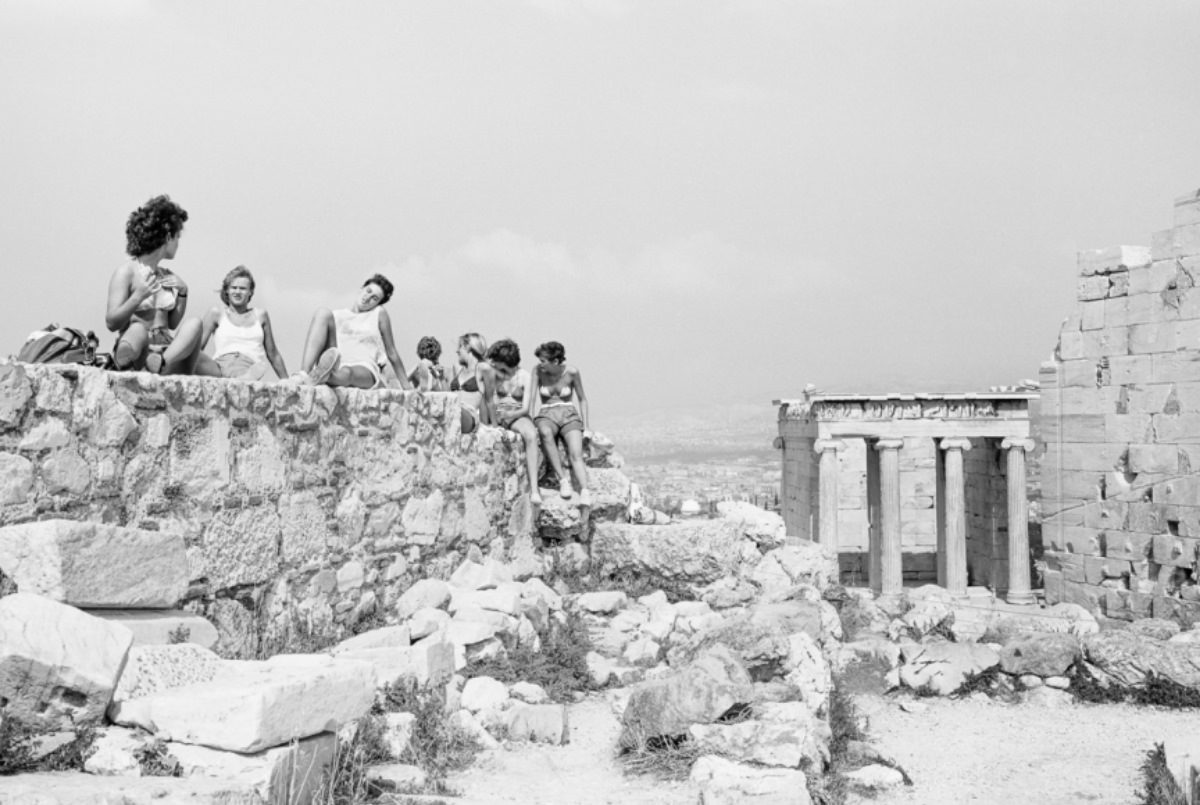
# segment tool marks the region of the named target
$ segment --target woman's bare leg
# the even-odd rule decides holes
[[[332,311],[324,307],[316,311],[310,323],[302,355],[301,369],[306,372],[310,371],[324,351],[329,348],[337,346],[336,325]]]
[[[527,417],[522,417],[511,424],[510,429],[522,436],[525,448],[526,470],[530,488],[530,500],[535,505],[542,505],[542,500],[538,485],[539,449],[539,436],[538,431],[533,422]]]
[[[556,442],[556,435],[554,426],[544,420],[536,424],[541,439],[542,449],[551,468],[560,482],[565,476]]]
[[[163,352],[163,374],[197,374],[220,377],[221,372],[214,362],[200,350],[202,327],[199,318],[189,318],[184,321],[177,330],[171,343]]]
[[[149,334],[143,323],[139,321],[133,321],[120,337],[114,351],[114,359],[118,369],[123,371],[130,370],[143,359],[149,346]]]
[[[568,455],[576,480],[580,487],[581,496],[588,493],[587,472],[583,457],[583,430],[573,429],[563,433],[563,438],[566,444]]]

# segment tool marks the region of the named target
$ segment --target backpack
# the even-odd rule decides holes
[[[92,331],[87,331],[50,324],[41,330],[31,333],[25,344],[15,358],[19,361],[29,363],[74,363],[107,368],[111,359],[109,355],[97,354],[96,350],[99,344],[99,340]]]

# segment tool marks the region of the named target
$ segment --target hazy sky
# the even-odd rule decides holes
[[[144,2],[140,0],[4,0],[0,5],[0,232],[7,292],[0,299],[0,353],[16,352],[27,333],[50,321],[102,330],[107,282],[123,258],[125,218],[149,197],[166,191],[191,214],[174,268],[189,282],[196,316],[214,302],[222,275],[240,262],[254,271],[289,369],[296,369],[306,324],[317,306],[345,307],[364,278],[381,270],[398,284],[390,310],[402,356],[411,363],[419,336],[437,335],[449,354],[459,333],[515,337],[529,357],[539,341],[560,340],[584,376],[598,429],[606,413],[793,395],[808,381],[830,390],[919,390],[936,382],[971,390],[1036,375],[1074,301],[1076,249],[1149,241],[1150,232],[1170,226],[1172,198],[1200,187],[1200,4],[1193,2],[898,2],[743,0],[506,0],[403,2]]]

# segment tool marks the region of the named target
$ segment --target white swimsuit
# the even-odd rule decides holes
[[[341,357],[341,367],[360,366],[371,372],[375,379],[375,385],[371,388],[381,388],[385,386],[381,366],[387,359],[379,326],[379,314],[380,308],[377,306],[366,312],[358,312],[346,309],[334,311],[336,327],[337,344]]]

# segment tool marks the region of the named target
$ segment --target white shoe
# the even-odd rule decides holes
[[[326,383],[330,376],[338,367],[340,363],[340,353],[337,348],[328,348],[320,357],[317,362],[309,371],[308,384],[313,385],[321,385]]]
[[[560,480],[559,491],[560,496],[565,500],[572,498],[574,494],[574,491],[570,481],[567,477]]]

